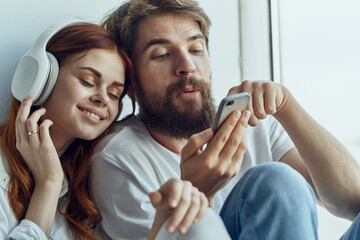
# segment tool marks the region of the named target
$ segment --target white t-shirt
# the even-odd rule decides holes
[[[97,227],[97,233],[104,239],[145,239],[151,227],[155,214],[155,210],[152,206],[148,196],[150,192],[155,191],[170,178],[180,178],[180,157],[161,145],[151,137],[143,123],[136,115],[124,122],[116,124],[109,133],[96,147],[91,161],[90,172],[90,181],[89,188],[91,197],[99,209],[103,219]],[[229,182],[227,186],[217,193],[215,200],[215,210],[219,211],[227,196],[247,169],[263,162],[279,161],[284,154],[294,146],[289,137],[280,124],[273,117],[269,117],[254,127],[248,127],[247,132],[247,148],[239,174]]]
[[[24,219],[19,223],[14,214],[9,204],[8,195],[8,184],[10,179],[9,172],[8,163],[5,158],[0,152],[0,239],[29,240],[46,240],[48,239],[42,229],[36,224],[30,220]],[[50,240],[58,240],[75,239],[65,218],[57,210],[55,217],[53,225],[50,236]],[[68,183],[65,177],[63,184],[60,195],[60,199],[65,195],[68,190]]]

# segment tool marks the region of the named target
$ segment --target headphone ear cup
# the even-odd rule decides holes
[[[34,101],[33,105],[38,106],[42,104],[48,99],[51,94],[51,93],[54,88],[59,72],[59,65],[57,60],[55,56],[49,52],[46,52],[50,65],[50,67],[47,75],[47,79],[44,79],[45,83],[41,92],[40,96],[36,99]]]
[[[55,85],[59,71],[59,65],[57,60],[54,55],[46,51],[47,42],[60,30],[68,26],[84,22],[80,20],[72,19],[71,20],[67,20],[57,25],[53,25],[43,32],[38,38],[31,49],[26,53],[20,61],[15,71],[12,82],[11,87],[12,94],[17,100],[21,101],[28,96],[32,96],[34,99],[33,105],[37,106],[43,104],[49,97]]]

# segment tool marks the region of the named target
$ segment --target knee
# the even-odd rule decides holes
[[[248,188],[248,191],[257,191],[256,196],[262,196],[266,198],[273,197],[278,198],[279,201],[294,197],[300,200],[306,200],[315,202],[315,196],[311,187],[306,181],[301,174],[286,164],[277,162],[267,163],[261,164],[250,169],[249,170],[244,177],[246,178],[245,182],[243,187]]]

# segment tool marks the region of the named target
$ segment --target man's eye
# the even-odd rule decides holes
[[[154,59],[160,59],[161,60],[166,58],[169,54],[167,53],[160,55],[154,57]]]
[[[203,50],[201,49],[195,49],[190,51],[196,54],[204,53],[203,52]]]

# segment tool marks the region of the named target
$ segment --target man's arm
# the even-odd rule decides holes
[[[252,82],[246,81],[238,87],[231,89],[230,93],[246,91],[252,95],[252,103],[249,110],[253,113],[248,123],[255,126],[260,119],[264,119],[267,115],[272,114],[280,122],[291,138],[296,147],[283,156],[281,161],[290,165],[302,174],[312,186],[317,194],[318,199],[329,211],[338,216],[353,220],[360,211],[360,168],[358,163],[342,144],[334,137],[314,120],[300,105],[286,88],[278,84],[267,82]]]
[[[319,198],[324,206],[335,215],[352,220],[356,217],[360,210],[360,168],[358,163],[342,144],[325,129],[316,122],[298,103],[291,94],[288,94],[287,101],[282,110],[274,115],[283,126],[293,141],[299,153],[300,157],[293,159],[289,156],[285,156],[282,161],[290,165],[294,165],[299,172],[304,172],[303,167],[300,163],[304,163],[308,171]],[[307,173],[303,173],[305,177]]]

